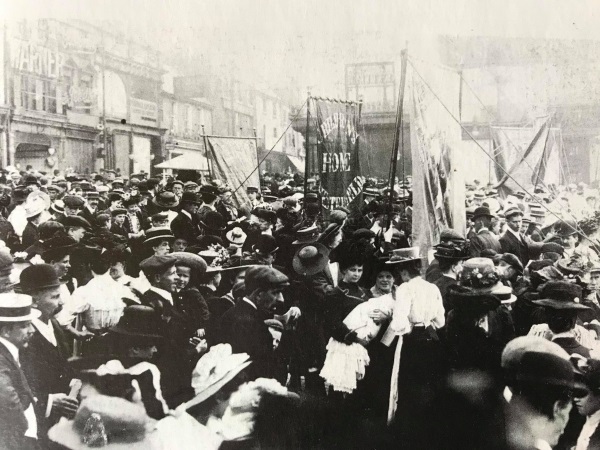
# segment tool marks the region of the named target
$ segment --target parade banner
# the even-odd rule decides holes
[[[338,207],[345,207],[349,204],[361,193],[365,179],[361,176],[359,160],[358,130],[359,122],[359,108],[357,104],[332,100],[314,99],[316,114],[318,163],[323,206],[330,211]]]
[[[233,195],[234,199],[237,203],[238,207],[250,201],[246,191],[246,186],[254,186],[260,188],[259,172],[256,170],[258,163],[256,140],[252,138],[207,137],[209,158],[212,170],[212,176],[217,179],[228,184],[231,188],[237,189]]]
[[[459,123],[451,116],[458,117],[459,85],[459,76],[454,72],[435,67],[410,71],[407,86],[411,101],[410,108],[411,117],[410,130],[413,171],[413,206],[412,245],[426,249],[438,243],[441,231],[451,228],[461,233],[465,232],[466,223],[464,178],[458,150],[461,140],[461,129]],[[415,69],[415,63],[411,62],[411,66]],[[451,111],[445,110],[444,105]]]
[[[535,186],[542,186],[550,182],[556,182],[554,165],[555,157],[560,145],[560,130],[549,128],[549,118],[544,118],[537,127],[491,127],[491,132],[494,150],[493,154],[496,164],[496,174],[499,181],[497,186],[503,196],[523,190],[533,193]],[[506,174],[505,169],[510,176]]]

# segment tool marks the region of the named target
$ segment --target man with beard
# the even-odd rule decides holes
[[[0,313],[0,403],[2,407],[0,411],[0,434],[2,442],[2,448],[8,450],[33,449],[37,447],[37,423],[34,410],[35,399],[28,382],[19,363],[19,352],[26,347],[33,334],[34,330],[30,321],[40,316],[40,312],[31,308],[32,304],[30,296],[11,293],[0,294],[0,304],[2,304],[2,313]]]
[[[20,283],[22,291],[32,297],[34,307],[41,312],[40,318],[31,320],[35,330],[27,348],[23,352],[21,356],[21,364],[34,395],[38,400],[37,416],[39,435],[41,439],[45,438],[48,428],[62,417],[73,418],[78,408],[78,401],[67,394],[73,374],[67,362],[68,352],[68,346],[61,328],[55,319],[56,315],[61,311],[63,305],[60,294],[60,283],[56,272],[53,267],[47,264],[41,264],[28,267],[21,272]]]
[[[230,344],[234,353],[247,353],[253,362],[250,371],[253,378],[273,378],[277,372],[275,356],[273,350],[273,339],[264,320],[272,319],[277,308],[284,301],[282,290],[289,285],[287,277],[278,270],[264,266],[253,266],[246,271],[244,283],[246,295],[232,308],[223,315],[220,322],[220,342]]]

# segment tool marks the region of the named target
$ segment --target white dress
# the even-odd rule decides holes
[[[346,344],[331,338],[327,346],[327,355],[320,376],[324,379],[326,387],[331,386],[336,392],[351,393],[357,388],[357,381],[364,377],[366,368],[370,362],[367,350],[364,346],[358,343]],[[377,309],[390,315],[394,307],[394,300],[391,293],[380,297],[373,298],[358,305],[347,315],[343,322],[348,329],[356,332],[358,338],[370,342],[379,332],[381,324],[377,324],[369,317],[370,313]]]

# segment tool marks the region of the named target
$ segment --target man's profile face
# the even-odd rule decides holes
[[[282,290],[280,287],[275,289],[270,289],[262,291],[258,294],[256,304],[259,310],[269,314],[275,314],[278,304],[284,302]]]

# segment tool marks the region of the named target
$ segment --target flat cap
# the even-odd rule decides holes
[[[441,232],[440,236],[440,240],[441,242],[453,240],[462,241],[466,240],[465,239],[463,235],[462,235],[458,232],[452,229],[446,229]]]
[[[144,274],[149,275],[166,272],[165,271],[176,264],[177,258],[173,256],[169,255],[163,256],[152,256],[144,260],[140,263],[140,267],[144,273]]]
[[[65,216],[61,221],[62,225],[66,228],[72,227],[74,228],[78,227],[79,228],[83,228],[87,230],[91,230],[91,224],[87,220],[82,217],[78,216]]]
[[[112,218],[113,217],[115,217],[119,215],[125,215],[127,214],[127,210],[123,208],[117,208],[111,211]]]
[[[68,207],[72,209],[80,209],[84,207],[85,201],[82,197],[74,195],[67,195],[63,197],[63,201],[66,207]]]
[[[10,273],[11,269],[12,269],[14,260],[13,259],[8,248],[0,248],[0,273],[9,271],[8,272]]]
[[[288,277],[276,269],[266,266],[252,266],[246,271],[244,283],[246,288],[246,292],[251,293],[257,290],[266,290],[284,287],[288,285],[289,283]]]

